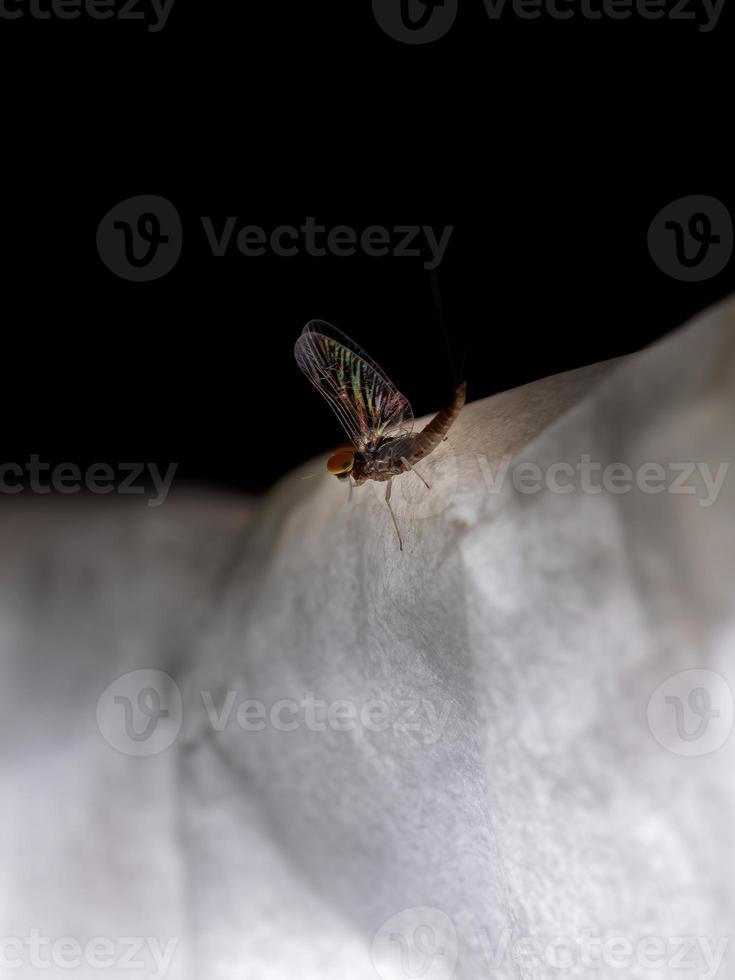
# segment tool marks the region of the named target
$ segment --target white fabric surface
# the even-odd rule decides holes
[[[0,815],[0,936],[24,942],[34,929],[49,940],[108,938],[117,950],[109,965],[33,967],[27,943],[13,968],[0,961],[0,977],[160,977],[149,951],[137,970],[119,961],[124,936],[175,944],[167,979],[257,980],[401,977],[455,978],[733,977],[735,954],[727,945],[715,974],[700,943],[729,938],[735,919],[735,735],[726,732],[728,688],[735,692],[735,476],[729,473],[710,507],[701,480],[694,493],[608,492],[520,493],[508,477],[496,493],[487,484],[504,464],[578,462],[584,454],[601,463],[688,462],[717,466],[732,459],[735,410],[735,304],[724,304],[640,354],[550,378],[466,406],[446,441],[422,466],[430,492],[410,473],[395,481],[393,501],[406,543],[401,554],[379,487],[360,487],[353,496],[316,461],[283,480],[262,503],[179,492],[159,509],[101,500],[10,504],[4,508],[0,581],[2,808]],[[143,758],[109,744],[117,704],[104,691],[116,678],[141,668],[162,670],[174,678],[183,702],[181,730],[167,749]],[[241,702],[309,698],[349,702],[359,714],[372,698],[390,711],[390,724],[318,731],[300,715],[295,730],[246,731],[235,719]],[[706,755],[669,725],[675,705],[653,694],[672,674],[693,668],[712,672],[715,741]],[[566,970],[530,955],[530,940],[579,942],[583,936],[629,941],[656,936],[666,953],[621,967],[624,945],[593,966],[574,953]],[[679,937],[697,939],[686,969],[672,962]],[[235,691],[223,731],[211,720]],[[173,737],[177,729],[176,705],[162,689]],[[512,958],[513,943],[524,938],[528,955]]]

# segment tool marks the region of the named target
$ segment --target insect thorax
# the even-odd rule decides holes
[[[402,457],[410,458],[413,445],[414,435],[385,438],[372,449],[361,452],[355,453],[352,475],[357,485],[369,480],[383,481],[403,471],[407,468],[401,461]]]

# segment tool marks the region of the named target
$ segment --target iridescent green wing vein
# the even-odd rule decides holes
[[[410,432],[413,420],[412,410],[408,401],[387,378],[373,360],[346,336],[325,321],[313,320],[306,325],[295,346],[295,357],[301,369],[332,407],[357,451],[368,452],[376,450],[384,439],[394,434]]]

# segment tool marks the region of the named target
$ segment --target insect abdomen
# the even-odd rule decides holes
[[[464,382],[456,387],[452,402],[435,416],[415,438],[410,460],[412,462],[429,454],[443,439],[464,405],[466,396],[466,383]]]

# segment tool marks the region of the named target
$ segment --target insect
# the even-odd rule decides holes
[[[390,500],[393,478],[412,469],[429,490],[429,484],[414,468],[414,463],[431,453],[443,439],[465,403],[466,383],[457,386],[451,402],[418,433],[412,433],[413,414],[409,403],[368,355],[337,329],[324,321],[312,320],[304,328],[295,345],[295,357],[300,368],[332,407],[349,438],[329,456],[327,470],[341,480],[351,480],[350,486],[363,484],[368,480],[387,482],[385,498],[402,549],[402,538]]]

